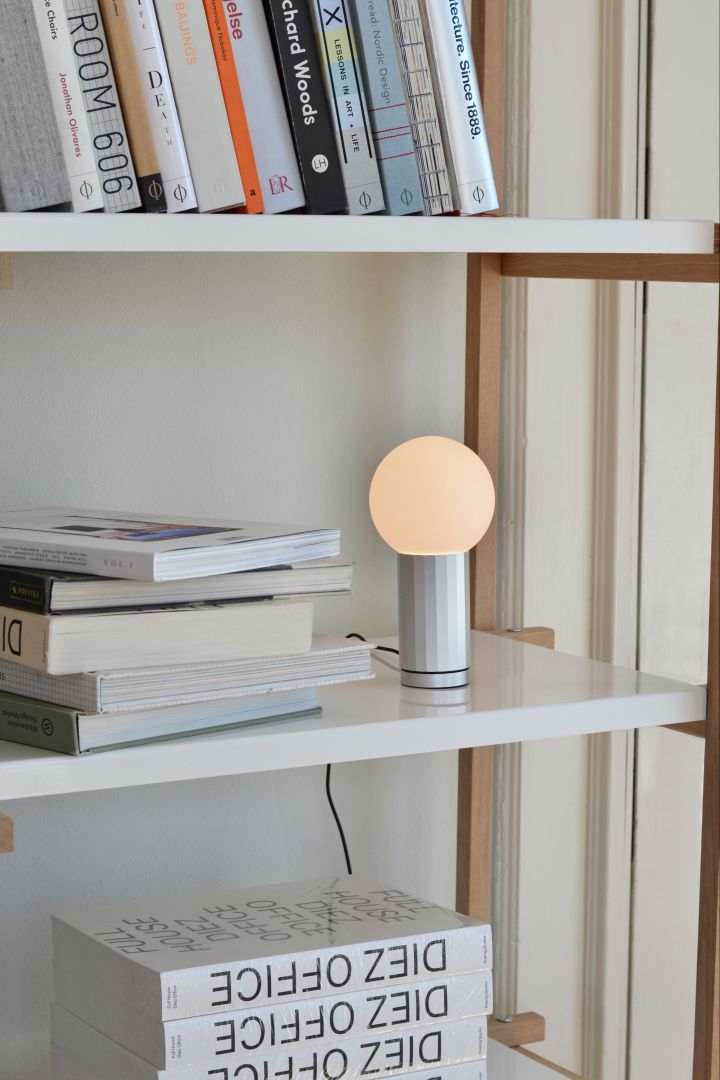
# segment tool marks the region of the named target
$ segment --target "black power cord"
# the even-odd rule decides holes
[[[333,800],[331,789],[331,764],[327,764],[326,769],[326,774],[325,787],[327,799],[339,833],[343,849],[347,872],[350,876],[353,872],[347,843],[342,824]],[[376,650],[393,653],[399,656],[399,650],[393,647],[381,646],[376,646]],[[352,639],[356,639],[365,642],[367,639],[358,633],[348,633],[345,638]]]

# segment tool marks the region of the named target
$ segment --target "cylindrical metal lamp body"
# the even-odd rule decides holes
[[[469,557],[467,553],[445,555],[419,556],[400,554],[398,560],[399,631],[401,679],[402,685],[433,689],[452,688],[466,685],[469,681],[470,603],[469,580]]]

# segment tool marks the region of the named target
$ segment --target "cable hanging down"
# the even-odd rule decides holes
[[[326,781],[325,786],[327,799],[337,827],[342,844],[347,871],[350,876],[353,872],[347,843],[343,827],[333,800],[331,789],[331,764],[327,764],[326,769]],[[393,653],[399,656],[399,650],[395,648],[387,646],[376,646],[377,650]],[[365,642],[367,639],[358,633],[348,633],[345,638],[351,639],[355,639]]]

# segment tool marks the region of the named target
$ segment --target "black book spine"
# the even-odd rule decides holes
[[[51,595],[53,582],[52,577],[40,572],[36,573],[29,571],[19,570],[10,566],[0,566],[0,605],[27,611],[45,614],[50,614]]]
[[[318,56],[315,34],[307,0],[295,0],[291,6],[284,0],[265,0],[266,9],[304,187],[308,211],[315,214],[334,214],[347,212],[347,201],[340,163]]]

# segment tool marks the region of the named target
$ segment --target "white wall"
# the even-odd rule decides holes
[[[462,257],[194,256],[37,256],[18,257],[16,290],[0,294],[0,501],[80,505],[168,513],[299,521],[341,526],[344,552],[357,563],[354,596],[320,605],[319,626],[339,632],[392,633],[395,627],[394,558],[374,533],[367,511],[367,487],[376,462],[397,441],[423,432],[462,436],[465,278]],[[51,996],[49,912],[102,902],[333,873],[343,868],[341,849],[324,797],[322,769],[6,803],[3,807],[16,821],[16,852],[0,859],[0,1080],[46,1080],[48,1003]],[[454,901],[456,758],[451,754],[335,768],[334,787],[357,872],[375,873],[449,905]]]

